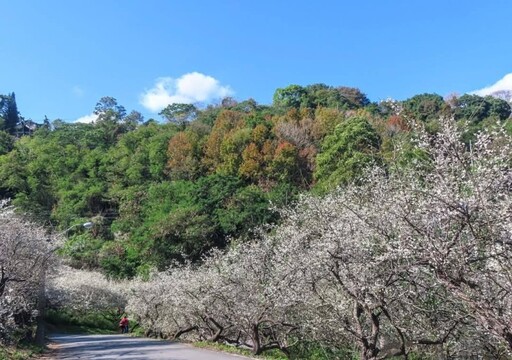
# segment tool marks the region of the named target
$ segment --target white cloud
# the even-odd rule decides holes
[[[175,103],[186,103],[209,102],[213,100],[222,98],[234,94],[229,86],[224,86],[216,79],[210,76],[196,72],[191,72],[183,75],[176,79],[165,77],[157,79],[154,87],[141,94],[140,103],[147,109],[153,112],[158,112],[170,104]]]
[[[499,91],[512,90],[512,73],[509,73],[499,80],[494,84],[484,88],[470,92],[473,94],[481,96],[485,96]]]
[[[94,113],[87,115],[86,115],[79,118],[74,121],[76,123],[92,123],[96,121],[98,116],[98,115],[95,114]]]
[[[74,85],[71,90],[73,94],[77,97],[83,97],[85,93],[85,92],[80,86]]]

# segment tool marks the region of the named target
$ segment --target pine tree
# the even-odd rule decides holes
[[[4,100],[6,101],[5,110],[3,116],[5,122],[4,125],[6,131],[12,135],[14,135],[16,130],[16,126],[19,122],[19,113],[17,109],[17,106],[15,97],[15,93],[13,92]]]

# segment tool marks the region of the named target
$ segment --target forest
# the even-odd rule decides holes
[[[275,90],[271,106],[228,98],[203,108],[188,104],[170,104],[159,113],[163,120],[145,119],[136,111],[129,112],[112,97],[100,98],[94,110],[97,120],[89,125],[47,119],[34,130],[24,130],[25,121],[17,107],[14,93],[0,97],[0,199],[10,199],[17,216],[66,236],[57,253],[67,261],[63,279],[56,277],[48,295],[50,302],[85,308],[104,308],[120,302],[135,316],[148,335],[216,341],[250,347],[256,355],[275,348],[292,358],[306,358],[320,346],[328,358],[385,359],[393,356],[431,358],[508,357],[512,348],[511,318],[512,288],[509,275],[512,258],[510,234],[512,129],[511,106],[507,101],[492,96],[419,94],[403,101],[372,102],[359,89],[316,84],[305,86],[293,85]],[[94,291],[94,301],[84,302],[84,292]],[[95,224],[90,231],[75,225],[87,222]],[[0,281],[0,300],[5,286]],[[88,284],[90,277],[101,285]]]
[[[410,155],[405,148],[395,159],[395,142],[412,134],[407,119],[421,121],[431,133],[438,130],[440,117],[453,117],[459,122],[468,122],[470,130],[465,141],[469,144],[473,133],[494,122],[508,120],[511,106],[504,100],[467,94],[447,101],[437,94],[421,94],[402,102],[371,103],[359,89],[318,84],[304,87],[293,85],[276,90],[272,106],[259,105],[251,99],[240,102],[227,98],[217,105],[200,110],[189,104],[171,104],[160,113],[166,122],[145,121],[136,110],[129,114],[112,96],[100,99],[94,110],[99,117],[94,124],[66,123],[58,120],[45,124],[29,136],[13,137],[19,119],[14,94],[3,97],[3,130],[0,134],[0,198],[13,198],[13,204],[38,222],[59,229],[65,229],[78,222],[93,221],[96,225],[93,232],[70,234],[64,252],[73,258],[75,266],[90,269],[101,268],[112,277],[133,277],[153,267],[163,269],[176,260],[197,260],[210,249],[227,247],[230,238],[249,238],[259,225],[274,223],[280,218],[274,209],[294,202],[300,193],[312,191],[321,193],[355,180],[365,167],[374,162],[389,165],[407,160]]]

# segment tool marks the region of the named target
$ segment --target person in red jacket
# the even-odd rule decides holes
[[[124,315],[119,324],[122,333],[128,333],[129,329],[129,321],[126,315]]]

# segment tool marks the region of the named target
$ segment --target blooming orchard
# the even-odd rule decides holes
[[[235,245],[225,253],[216,252],[199,267],[177,267],[157,276],[139,290],[145,297],[136,296],[129,300],[129,309],[140,317],[144,324],[167,336],[181,335],[186,331],[188,336],[249,345],[257,353],[268,347],[278,347],[286,351],[293,340],[313,340],[335,348],[357,345],[362,359],[377,359],[419,352],[464,358],[485,354],[498,357],[507,349],[511,349],[511,262],[512,257],[511,220],[511,140],[499,129],[481,134],[476,142],[467,148],[460,140],[461,134],[453,122],[445,120],[441,131],[434,137],[420,131],[414,140],[417,152],[427,156],[413,158],[396,168],[375,168],[355,185],[344,187],[322,198],[306,195],[294,209],[283,210],[284,223],[254,242]]]
[[[154,272],[146,282],[138,279],[122,284],[109,282],[98,275],[82,275],[70,270],[63,271],[60,278],[54,278],[49,294],[54,303],[101,308],[126,302],[128,310],[148,333],[164,337],[183,337],[216,341],[250,347],[256,353],[275,348],[289,353],[297,343],[314,343],[331,348],[357,348],[361,359],[382,359],[398,356],[408,358],[413,352],[437,358],[507,357],[512,349],[512,141],[500,127],[484,132],[469,147],[461,141],[462,133],[452,120],[442,120],[441,130],[432,136],[418,128],[408,146],[409,153],[391,167],[375,166],[354,184],[345,186],[323,197],[304,196],[295,207],[281,210],[282,223],[274,228],[261,230],[252,242],[233,242],[227,251],[214,251],[199,264],[176,265],[161,273]]]
[[[109,280],[102,274],[98,272],[82,270],[77,270],[60,264],[56,269],[47,279],[47,295],[50,307],[65,307],[69,309],[82,311],[99,310],[110,310],[118,307],[124,308],[128,294],[127,282]]]
[[[52,256],[46,232],[43,228],[27,221],[22,217],[14,213],[13,209],[7,206],[7,201],[0,201],[0,343],[14,341],[13,334],[20,334],[24,337],[31,337],[31,326],[37,314],[36,308],[44,272],[51,260]]]

